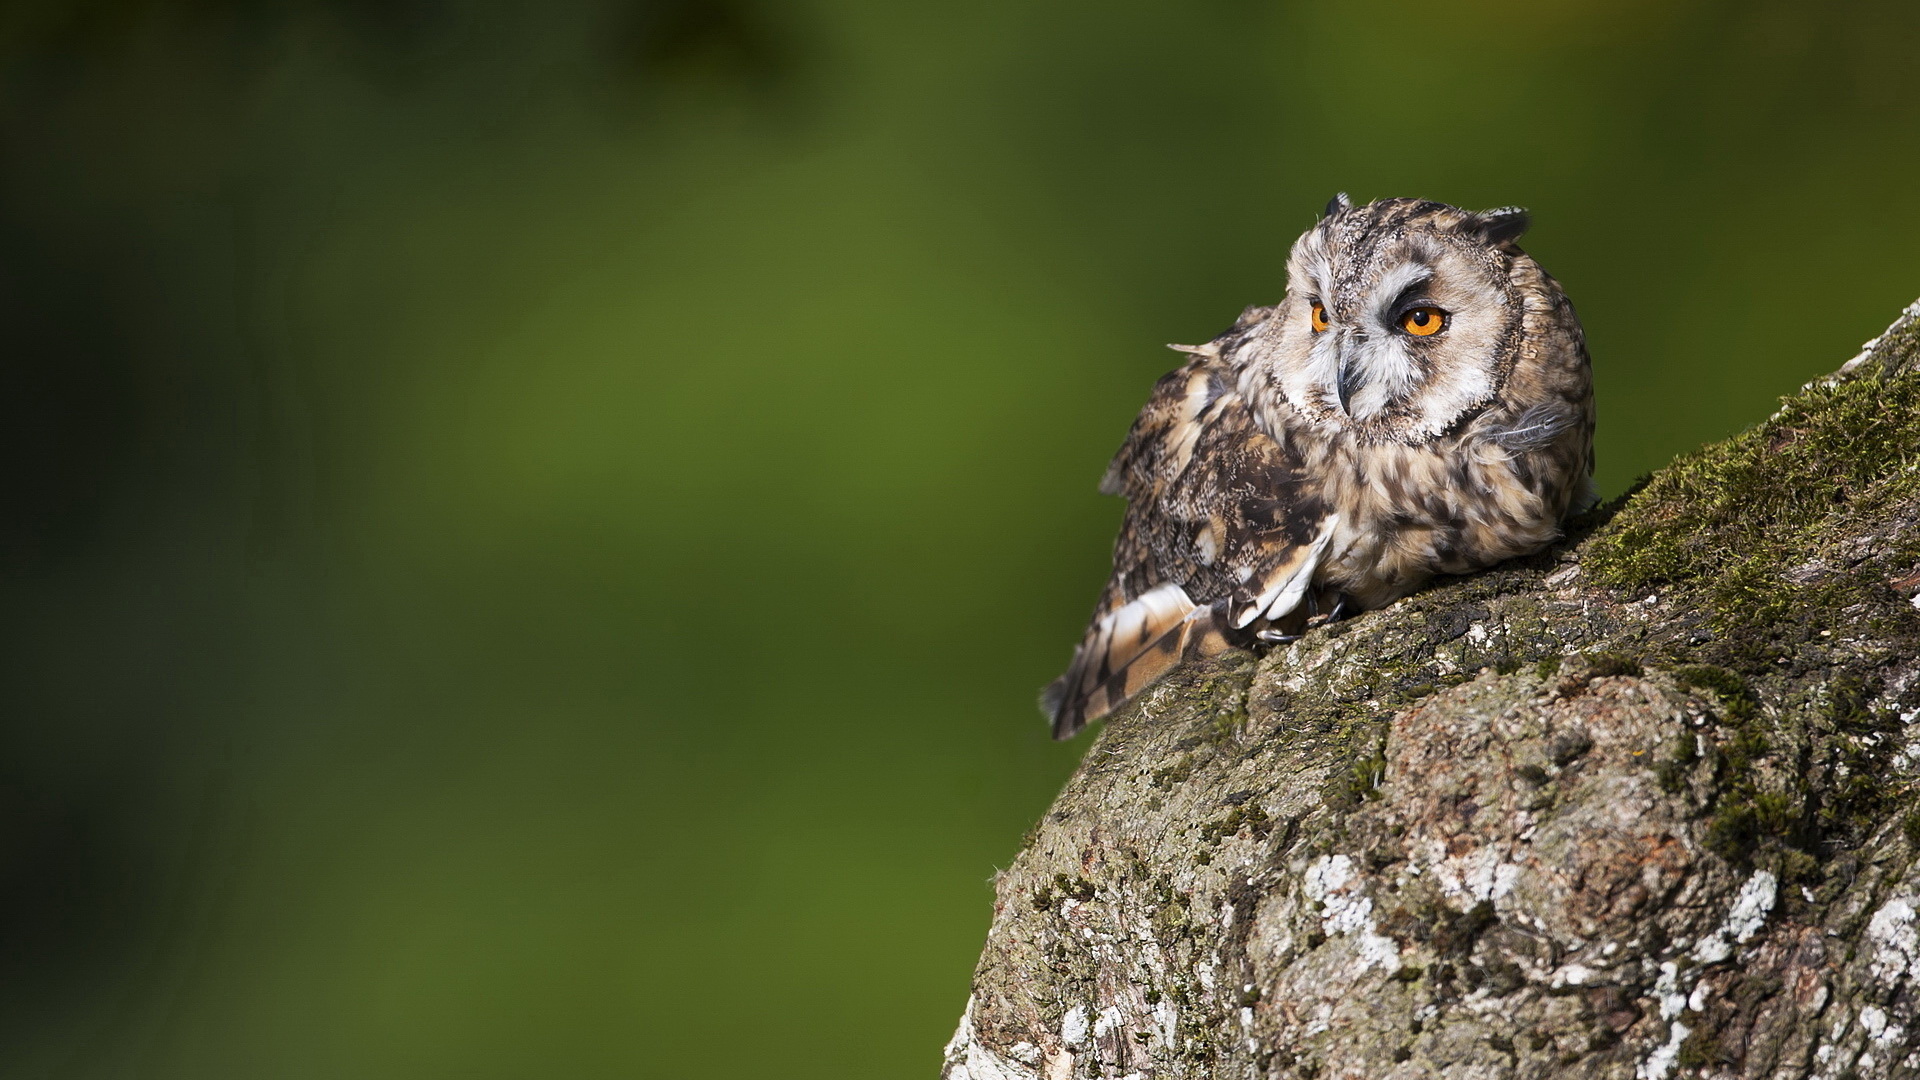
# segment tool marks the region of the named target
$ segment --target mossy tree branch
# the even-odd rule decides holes
[[[1839,372],[1804,389],[1762,425],[1678,461],[1540,556],[1441,586],[1259,658],[1240,653],[1180,672],[1107,725],[997,888],[995,920],[943,1072],[949,1080],[1064,1080],[1085,1077],[1842,1077],[1920,1076],[1920,635],[1920,303]]]

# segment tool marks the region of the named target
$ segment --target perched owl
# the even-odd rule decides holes
[[[1356,207],[1342,193],[1290,251],[1286,297],[1276,306],[1248,308],[1228,331],[1201,347],[1174,346],[1191,359],[1159,381],[1099,487],[1129,500],[1107,587],[1068,669],[1042,696],[1056,738],[1065,738],[1124,703],[1184,659],[1226,648],[1292,640],[1315,617],[1331,618],[1387,605],[1440,574],[1462,574],[1540,549],[1557,539],[1566,516],[1591,504],[1595,412],[1583,332],[1559,285],[1515,243],[1529,220],[1517,207],[1476,213],[1425,200],[1387,199]]]

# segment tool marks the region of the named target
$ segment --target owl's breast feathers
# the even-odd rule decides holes
[[[1337,524],[1301,458],[1260,431],[1218,353],[1223,339],[1159,381],[1100,485],[1103,493],[1126,496],[1129,505],[1114,550],[1114,572],[1066,674],[1049,686],[1042,699],[1057,738],[1065,738],[1116,708],[1184,660],[1250,642],[1253,628],[1297,612]]]

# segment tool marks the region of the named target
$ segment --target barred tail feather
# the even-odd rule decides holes
[[[1069,739],[1089,722],[1110,714],[1185,660],[1217,654],[1227,648],[1222,613],[1211,606],[1196,606],[1179,585],[1163,585],[1096,619],[1082,643],[1077,646],[1069,670],[1045,689],[1040,706],[1050,718],[1055,739]]]

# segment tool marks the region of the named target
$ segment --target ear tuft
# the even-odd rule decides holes
[[[1322,217],[1330,217],[1342,211],[1351,209],[1353,204],[1347,193],[1339,192],[1326,204]]]
[[[1516,240],[1527,231],[1530,225],[1530,215],[1523,207],[1502,207],[1475,214],[1475,229],[1491,244],[1505,244]]]

